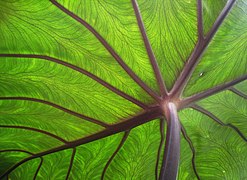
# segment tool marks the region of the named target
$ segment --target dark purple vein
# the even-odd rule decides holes
[[[159,102],[160,100],[159,96],[142,81],[127,65],[115,51],[108,43],[92,26],[75,14],[67,9],[56,1],[55,0],[51,0],[49,1],[62,11],[81,24],[89,30],[101,43],[107,50],[115,59],[118,63],[127,73],[138,85],[152,97]]]
[[[0,153],[5,152],[13,152],[13,151],[26,153],[31,155],[35,155],[34,154],[28,151],[19,149],[7,149],[3,150],[0,150]]]
[[[197,0],[197,25],[198,37],[198,41],[202,41],[204,40],[203,29],[203,19],[202,15],[203,17],[202,10],[202,0]]]
[[[156,180],[160,179],[159,178],[159,163],[161,156],[161,151],[163,147],[164,141],[164,137],[165,139],[164,134],[164,119],[160,119],[160,135],[161,137],[158,151],[157,156],[156,162],[155,173]]]
[[[39,99],[26,97],[0,97],[0,100],[18,100],[31,101],[40,103],[48,105],[63,111],[64,112],[65,112],[76,117],[86,120],[92,123],[97,124],[106,128],[110,126],[109,125],[105,123],[100,121],[84,115],[73,111],[65,108],[54,103]]]
[[[34,154],[28,151],[19,149],[6,149],[4,150],[0,150],[0,153],[5,152],[21,152],[26,153],[31,155],[35,155]],[[7,173],[7,175],[5,172],[5,175],[0,177],[1,178],[5,177],[5,176],[9,177],[7,176],[11,173]]]
[[[117,124],[112,125],[106,129],[95,134],[85,137],[79,139],[74,141],[69,142],[66,144],[56,147],[52,149],[35,154],[29,157],[24,159],[16,164],[12,167],[6,172],[0,176],[0,180],[2,178],[19,166],[29,160],[36,158],[56,152],[71,148],[73,148],[79,145],[85,144],[89,142],[93,142],[94,141],[120,132],[129,130],[135,127],[155,119],[157,118],[161,118],[163,116],[162,111],[158,106],[156,107],[150,107],[150,109],[134,117],[132,117],[124,121]]]
[[[43,157],[40,157],[40,162],[38,167],[33,178],[33,180],[35,180],[42,165],[43,161]]]
[[[51,57],[42,55],[26,54],[0,54],[0,57],[9,57],[28,58],[32,58],[45,60],[57,63],[64,66],[68,68],[70,68],[80,73],[85,75],[94,80],[108,89],[131,102],[139,106],[144,109],[147,109],[147,106],[141,102],[125,93],[116,88],[105,81],[101,79],[93,74],[87,71],[86,70],[74,65],[64,61],[60,60],[56,58]]]
[[[191,164],[192,162],[192,167],[195,174],[198,180],[200,180],[200,177],[196,169],[195,160],[195,149],[191,140],[187,134],[186,130],[185,129],[181,123],[181,129],[183,136],[189,145],[192,152],[192,160]]]
[[[247,99],[247,95],[233,87],[230,87],[229,90],[239,96],[245,99]]]
[[[209,32],[203,41],[200,41],[198,40],[197,44],[193,52],[189,58],[188,59],[182,71],[174,85],[171,91],[174,97],[179,97],[182,93],[196,66],[199,62],[199,60],[203,53],[206,48],[211,41],[218,29],[224,20],[226,16],[227,16],[236,0],[229,0],[228,2],[216,20],[214,24]]]
[[[180,155],[180,133],[181,129],[176,107],[174,103],[168,103],[167,106],[165,113],[167,124],[166,138],[165,149],[162,165],[161,167],[159,179],[162,180],[173,180],[177,179]]]
[[[0,125],[0,128],[8,128],[21,129],[33,131],[44,134],[51,137],[56,139],[64,143],[67,143],[67,141],[60,137],[56,135],[46,131],[30,127],[22,126],[6,125]]]
[[[247,75],[245,75],[243,76],[238,78],[234,80],[218,86],[212,88],[202,92],[194,95],[190,97],[186,98],[182,100],[181,100],[179,109],[181,109],[187,106],[200,100],[215,94],[228,89],[228,88],[237,84],[247,79]]]
[[[239,129],[235,126],[230,123],[225,123],[223,122],[219,119],[213,114],[205,109],[197,105],[191,105],[190,107],[207,116],[211,119],[213,120],[222,126],[230,127],[232,129],[239,134],[239,135],[243,140],[247,142],[247,139]]]
[[[126,131],[124,134],[124,135],[119,145],[108,161],[105,166],[102,173],[101,178],[101,180],[105,179],[104,178],[104,174],[105,175],[107,169],[112,161],[119,151],[125,142],[128,137],[128,136],[130,132],[131,131]]]
[[[157,82],[159,86],[161,95],[165,96],[165,98],[168,94],[167,89],[165,85],[164,80],[162,77],[157,61],[152,49],[151,45],[147,36],[146,32],[142,18],[140,11],[138,7],[138,4],[136,0],[132,0],[132,6],[133,6],[136,17],[140,31],[142,35],[143,40],[146,48],[147,54],[148,52],[149,59],[154,71]]]
[[[70,174],[73,164],[76,152],[76,148],[73,148],[72,154],[71,157],[70,163],[67,174],[66,179],[67,180],[68,180]]]

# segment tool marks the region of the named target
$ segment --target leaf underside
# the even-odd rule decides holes
[[[178,168],[177,180],[204,179],[247,179],[247,42],[247,0],[241,0],[185,0],[181,1],[165,0],[150,1],[142,0],[122,0],[104,1],[92,0],[54,1],[21,0],[17,1],[8,0],[0,2],[0,157],[0,179],[153,179],[174,179],[174,172],[165,170]],[[175,161],[179,156],[179,146],[169,142],[178,142],[180,137],[180,161],[178,167]],[[175,148],[172,156],[167,152]],[[170,160],[174,162],[172,166],[168,166]],[[179,118],[176,125],[172,124]],[[175,107],[169,110],[169,105]]]

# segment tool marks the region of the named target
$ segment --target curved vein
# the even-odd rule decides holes
[[[203,29],[203,19],[202,15],[203,17],[202,12],[202,0],[197,0],[197,25],[198,41],[202,41],[204,40]]]
[[[191,105],[191,109],[192,108],[203,114],[207,116],[211,119],[213,120],[222,126],[230,127],[232,129],[237,133],[238,133],[238,134],[243,140],[247,142],[247,139],[239,129],[235,126],[230,123],[225,123],[223,122],[219,119],[213,114],[205,109],[197,105]]]
[[[161,74],[157,61],[152,49],[151,45],[147,36],[143,21],[141,15],[140,11],[138,7],[138,4],[136,0],[132,0],[132,4],[136,17],[140,31],[142,35],[143,40],[146,48],[147,53],[149,57],[149,59],[155,74],[156,80],[159,86],[161,95],[166,96],[168,95],[167,89],[165,85],[164,80],[161,75]]]
[[[22,126],[6,125],[0,125],[0,128],[8,128],[21,129],[33,131],[43,134],[44,134],[51,137],[56,139],[64,143],[67,143],[67,141],[60,137],[56,135],[46,131],[30,127]]]
[[[192,157],[191,161],[193,170],[198,180],[200,180],[200,177],[197,171],[195,163],[195,149],[191,140],[187,134],[186,130],[185,129],[181,123],[181,131],[183,135],[183,136],[189,145],[192,152]]]
[[[162,149],[164,142],[164,137],[165,139],[164,134],[164,119],[160,119],[160,134],[161,138],[158,151],[157,156],[155,170],[155,174],[156,180],[160,179],[159,178],[159,168],[158,170],[159,166],[159,162],[161,157],[160,158]]]
[[[119,145],[110,158],[107,162],[104,168],[101,176],[101,180],[105,179],[104,178],[104,174],[105,175],[107,169],[114,158],[117,154],[118,152],[121,148],[125,142],[128,137],[128,136],[130,132],[131,131],[126,131]]]
[[[106,129],[95,134],[85,137],[79,139],[74,141],[69,142],[66,144],[38,153],[28,157],[24,159],[16,164],[6,172],[0,176],[0,179],[4,177],[16,168],[27,161],[31,160],[32,159],[40,157],[60,151],[71,148],[77,147],[77,146],[91,142],[120,132],[129,130],[135,127],[155,119],[162,117],[162,110],[158,107],[154,107],[134,117],[132,117],[120,123],[112,125]]]
[[[157,101],[160,101],[160,99],[157,94],[142,81],[125,63],[122,59],[108,43],[92,26],[75,14],[67,9],[56,1],[54,0],[50,0],[50,2],[62,11],[75,20],[81,24],[89,30],[101,43],[107,50],[115,59],[118,63],[127,73],[138,85],[152,97]]]
[[[230,87],[229,90],[239,96],[245,99],[247,99],[247,95],[233,87]]]
[[[6,149],[4,150],[0,150],[0,153],[5,152],[12,152],[14,151],[19,152],[23,152],[31,155],[35,155],[34,154],[28,151],[19,149]]]
[[[6,149],[4,150],[0,150],[0,153],[5,152],[21,152],[26,153],[30,155],[34,155],[34,154],[28,151],[19,149]],[[2,177],[7,176],[8,177],[11,172],[7,173],[6,175],[6,172],[4,176],[0,177],[0,178],[4,178]]]
[[[244,75],[234,80],[223,84],[210,89],[204,91],[194,95],[181,100],[179,109],[183,108],[191,104],[200,100],[208,97],[215,94],[228,89],[228,88],[237,84],[247,79],[247,75]]]
[[[41,167],[43,163],[43,157],[40,157],[40,162],[38,167],[33,178],[33,180],[35,180]]]
[[[100,121],[84,115],[73,111],[63,107],[51,102],[39,99],[26,97],[0,97],[0,100],[18,100],[31,101],[40,103],[45,104],[49,106],[51,106],[57,109],[62,110],[62,111],[74,116],[88,121],[95,124],[102,126],[106,128],[110,126],[109,125],[105,123]]]
[[[71,157],[70,163],[66,177],[66,180],[68,180],[70,174],[73,164],[76,152],[76,148],[73,148],[72,154]]]
[[[84,75],[85,75],[94,80],[108,89],[113,92],[127,100],[135,104],[144,109],[147,109],[147,106],[141,102],[125,93],[116,88],[105,81],[101,79],[93,74],[89,72],[84,69],[69,63],[56,58],[50,57],[50,56],[31,54],[0,54],[0,57],[8,57],[27,58],[31,58],[45,60],[57,63],[66,67],[74,70]]]
[[[225,6],[216,20],[214,24],[209,32],[206,37],[202,40],[198,41],[198,42],[193,52],[189,58],[188,59],[183,69],[175,83],[171,91],[174,97],[180,97],[182,93],[196,66],[199,62],[201,56],[208,45],[211,41],[218,29],[230,11],[234,4],[236,0],[229,0],[227,4]]]

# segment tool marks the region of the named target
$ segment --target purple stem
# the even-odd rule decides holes
[[[167,124],[166,140],[164,156],[160,173],[160,180],[176,180],[178,172],[179,163],[180,155],[180,133],[181,129],[180,124],[178,117],[176,105],[172,103],[168,103],[167,106],[167,110],[166,108],[165,113]]]

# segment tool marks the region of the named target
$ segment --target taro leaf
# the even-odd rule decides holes
[[[247,0],[183,0],[179,1],[167,0],[113,0],[109,1],[97,0],[48,1],[28,0],[6,0],[0,2],[0,138],[0,179],[140,179],[247,179],[247,97],[247,32]]]

